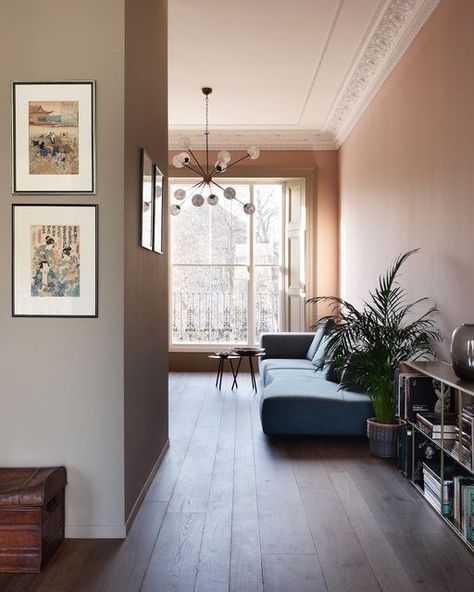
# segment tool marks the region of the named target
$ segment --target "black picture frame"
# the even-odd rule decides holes
[[[154,163],[153,187],[154,193],[153,237],[153,248],[154,252],[163,255],[164,216],[163,217],[164,201],[165,179],[163,174],[156,163]]]
[[[141,181],[140,218],[141,222],[140,227],[140,246],[148,250],[153,251],[154,198],[154,163],[144,148],[141,148],[141,166],[140,183]]]
[[[98,318],[99,314],[99,244],[98,236],[99,224],[98,204],[50,204],[20,203],[22,204],[12,204],[12,267],[11,271],[12,277],[12,297],[11,301],[12,309],[12,317],[43,318]],[[93,300],[93,304],[91,312],[86,314],[33,314],[18,312],[16,304],[16,288],[17,284],[16,271],[17,256],[16,249],[16,213],[25,208],[31,208],[40,210],[44,208],[67,208],[90,209],[93,213],[92,229],[94,234],[93,243],[94,254],[93,259],[94,270],[92,275],[94,286],[92,293]]]
[[[11,82],[12,112],[12,192],[15,195],[56,195],[61,194],[96,195],[96,80],[60,80],[58,81],[15,81]],[[32,99],[38,102],[65,101],[77,100],[79,113],[78,129],[80,146],[78,158],[80,167],[77,178],[67,174],[32,174],[29,169],[30,145],[33,141],[30,137],[30,113],[27,106],[28,90]],[[51,87],[50,91],[45,91],[45,98],[38,98],[38,88]],[[85,157],[81,156],[80,150],[84,151]],[[74,92],[72,86],[76,86],[76,96]],[[78,92],[80,88],[84,96]]]

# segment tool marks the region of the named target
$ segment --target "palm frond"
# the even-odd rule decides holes
[[[370,395],[377,419],[384,423],[392,423],[394,419],[393,383],[395,371],[401,362],[434,356],[433,344],[442,338],[434,319],[438,311],[433,304],[416,317],[416,309],[429,303],[428,298],[420,298],[412,302],[407,302],[407,293],[398,282],[398,276],[401,268],[408,258],[420,250],[413,249],[398,256],[385,274],[380,276],[376,288],[369,293],[370,299],[363,301],[361,310],[340,297],[328,296],[310,298],[307,302],[313,304],[325,303],[329,308],[329,313],[317,321],[313,327],[332,321],[328,331],[328,342],[326,354],[323,364],[331,363],[342,376],[340,388],[362,388]]]

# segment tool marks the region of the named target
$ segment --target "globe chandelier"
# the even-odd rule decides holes
[[[229,200],[235,200],[241,204],[245,213],[251,216],[255,211],[255,206],[251,203],[245,203],[238,199],[236,191],[232,186],[223,187],[214,179],[238,163],[248,158],[254,160],[259,157],[260,151],[256,146],[252,146],[247,149],[245,155],[231,163],[232,156],[228,150],[221,150],[217,156],[217,160],[214,165],[210,167],[209,154],[209,95],[213,92],[211,87],[203,87],[202,92],[205,97],[205,164],[201,165],[191,148],[191,139],[183,136],[180,140],[180,145],[185,151],[175,155],[172,159],[173,166],[177,168],[186,168],[197,174],[200,179],[197,183],[187,190],[179,188],[174,191],[174,198],[178,203],[173,203],[170,207],[171,214],[175,216],[181,212],[182,205],[190,198],[193,206],[200,207],[206,202],[212,207],[218,204],[219,198],[213,187],[221,189],[225,198]]]

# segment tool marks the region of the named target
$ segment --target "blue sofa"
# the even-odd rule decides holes
[[[280,333],[264,334],[261,338],[261,346],[266,349],[260,365],[260,371],[264,386],[260,401],[260,416],[264,434],[275,435],[366,435],[366,419],[373,416],[373,409],[369,396],[365,393],[352,390],[339,390],[336,378],[328,367],[318,370],[325,353],[326,339],[323,328],[316,333]]]

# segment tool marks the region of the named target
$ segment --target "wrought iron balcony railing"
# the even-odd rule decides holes
[[[245,344],[249,342],[249,323],[248,294],[244,292],[198,292],[176,291],[173,294],[172,323],[172,343],[226,343]],[[256,294],[255,303],[255,332],[257,341],[261,333],[279,330],[280,293],[276,290],[272,291],[259,290]]]

